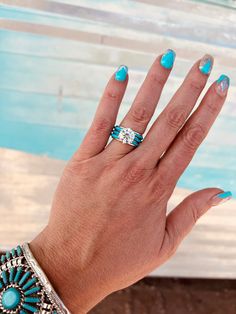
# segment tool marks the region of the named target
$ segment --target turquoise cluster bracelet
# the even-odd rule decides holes
[[[68,314],[70,313],[64,305],[54,290],[45,274],[38,264],[30,250],[29,245],[26,243],[21,246],[18,246],[10,251],[1,256],[0,269],[0,313],[13,314],[30,314],[35,313],[50,314]]]

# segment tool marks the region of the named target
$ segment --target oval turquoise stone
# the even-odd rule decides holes
[[[20,304],[21,298],[21,293],[15,288],[11,287],[3,292],[2,297],[2,304],[3,308],[9,310],[14,309]]]

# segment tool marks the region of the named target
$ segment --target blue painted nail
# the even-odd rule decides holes
[[[115,79],[118,81],[122,82],[126,80],[127,75],[128,71],[128,67],[124,65],[120,65],[115,74]]]
[[[160,63],[163,67],[167,69],[171,69],[173,66],[175,59],[176,55],[174,51],[170,49],[168,49],[162,56]]]
[[[213,63],[213,57],[207,54],[205,55],[204,55],[200,62],[199,66],[199,70],[202,71],[200,72],[206,75],[209,75],[212,69]]]
[[[231,191],[225,191],[227,192],[223,192],[216,195],[212,198],[212,206],[215,206],[225,202],[231,199],[232,198],[232,194]]]
[[[232,195],[231,191],[227,191],[222,193],[221,193],[217,195],[218,197],[222,199],[229,198],[230,197],[231,199]]]
[[[228,76],[223,74],[218,78],[218,80],[216,82],[216,89],[217,93],[224,96],[226,94],[230,84],[230,80]]]

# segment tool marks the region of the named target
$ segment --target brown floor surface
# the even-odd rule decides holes
[[[92,314],[224,314],[236,314],[236,280],[214,280],[158,278],[146,278],[131,287],[113,294],[106,299],[90,312]]]

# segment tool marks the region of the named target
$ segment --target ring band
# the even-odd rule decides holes
[[[130,146],[138,147],[139,145],[143,140],[143,136],[139,133],[135,131],[130,128],[126,128],[121,126],[115,125],[111,133],[111,137],[114,139],[119,141],[125,144],[132,145]]]

